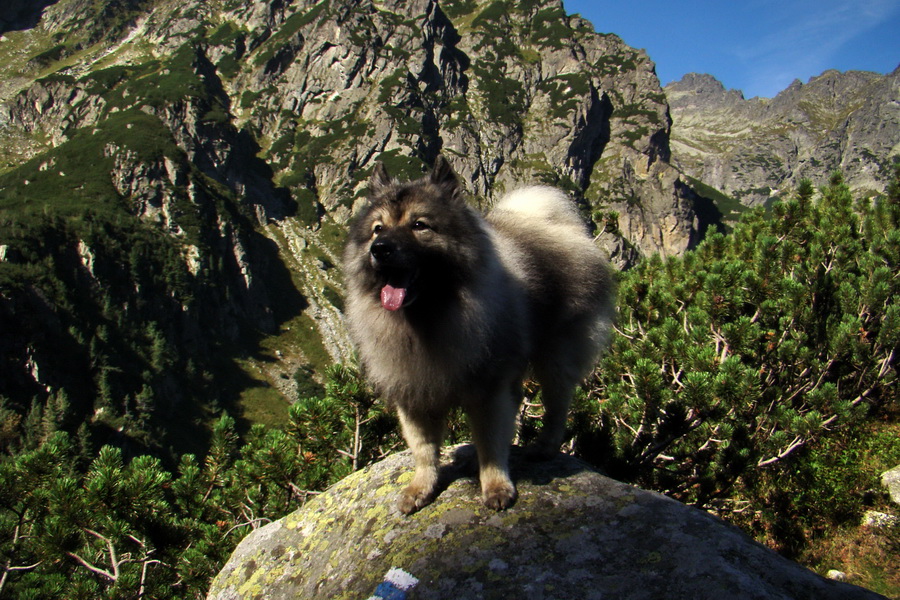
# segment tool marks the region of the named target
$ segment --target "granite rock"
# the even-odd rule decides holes
[[[512,470],[520,494],[517,503],[507,511],[497,513],[482,506],[473,476],[473,449],[468,445],[447,450],[442,475],[446,487],[433,504],[407,518],[394,509],[395,496],[411,475],[411,455],[401,452],[348,477],[285,518],[255,530],[242,541],[213,583],[207,600],[326,598],[368,598],[390,568],[402,569],[420,581],[408,596],[412,599],[530,598],[543,600],[577,598],[652,599],[656,598],[733,599],[874,599],[882,596],[848,584],[828,580],[756,543],[739,530],[706,513],[663,496],[610,480],[575,458],[562,455],[545,463],[527,463],[514,452]]]

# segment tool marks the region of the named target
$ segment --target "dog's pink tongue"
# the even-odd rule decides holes
[[[387,284],[381,289],[381,302],[384,309],[391,311],[396,311],[402,307],[407,291],[405,288],[397,288]]]

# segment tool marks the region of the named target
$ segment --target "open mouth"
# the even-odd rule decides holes
[[[410,304],[415,299],[415,295],[411,289],[417,274],[413,273],[394,273],[389,276],[385,285],[381,288],[380,297],[382,307],[390,311],[395,311]]]

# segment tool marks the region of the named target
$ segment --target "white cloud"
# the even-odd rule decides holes
[[[747,70],[747,94],[773,95],[787,86],[795,79],[816,75],[834,65],[834,59],[847,43],[895,16],[900,10],[900,3],[896,0],[821,0],[817,2],[791,2],[765,0],[756,4],[760,18],[766,21],[767,32],[757,40],[737,48],[736,55]]]

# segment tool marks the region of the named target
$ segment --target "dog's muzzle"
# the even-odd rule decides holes
[[[415,296],[410,289],[416,277],[417,270],[414,264],[410,264],[408,253],[401,251],[400,246],[390,239],[379,238],[373,241],[369,249],[371,266],[384,277],[384,283],[380,289],[379,297],[382,307],[390,311],[395,311],[411,303]]]

